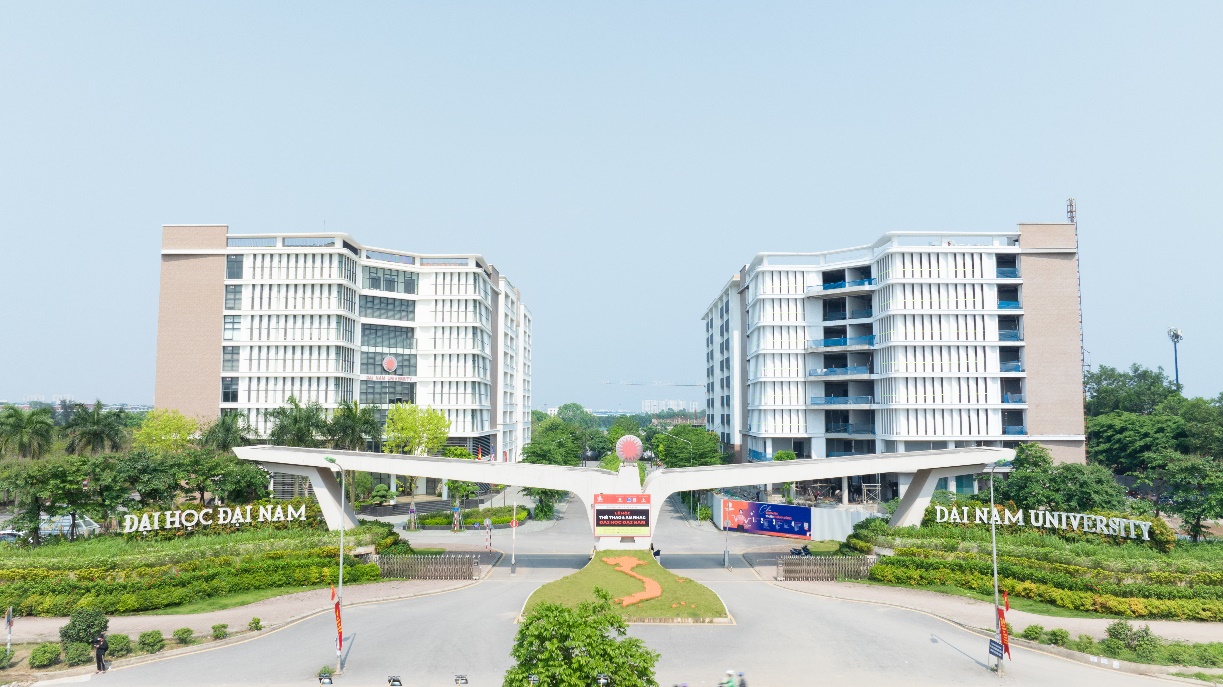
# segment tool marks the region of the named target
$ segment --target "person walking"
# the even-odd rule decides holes
[[[106,672],[107,668],[105,660],[105,653],[110,649],[104,633],[98,636],[93,643],[93,647],[95,650],[96,666],[98,674]]]

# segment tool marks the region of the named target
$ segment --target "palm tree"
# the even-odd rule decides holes
[[[127,437],[123,410],[104,411],[100,399],[91,407],[76,405],[64,429],[68,437],[67,452],[71,454],[94,454],[107,451],[117,452],[121,449]]]
[[[250,445],[253,441],[253,433],[245,414],[235,412],[222,414],[218,420],[206,428],[201,437],[200,443],[223,453],[231,451],[234,447]]]
[[[344,450],[360,451],[366,449],[366,440],[380,436],[381,432],[372,406],[360,407],[358,401],[354,400],[341,404],[333,413],[327,428],[327,433],[333,448]],[[350,471],[347,479],[350,501],[355,501],[355,481]]]
[[[54,424],[51,408],[41,408],[25,411],[13,406],[6,406],[0,413],[0,452],[13,453],[22,458],[40,458],[47,453],[53,443]]]
[[[303,407],[294,396],[289,396],[286,405],[272,410],[267,414],[272,423],[272,428],[269,434],[269,440],[272,445],[312,448],[319,447],[321,443],[321,438],[325,436],[328,425],[322,406],[315,401]],[[295,476],[293,481],[295,496],[301,488],[301,478]]]

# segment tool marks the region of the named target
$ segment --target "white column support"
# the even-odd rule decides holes
[[[950,477],[967,472],[964,468],[944,468],[940,469],[924,469],[918,470],[914,473],[896,510],[888,524],[893,527],[919,526],[929,505],[938,480],[944,477]],[[971,466],[975,469],[979,469],[984,466]]]
[[[280,463],[266,463],[262,466],[268,470],[292,474],[309,478],[315,495],[329,530],[338,530],[343,522],[344,530],[356,527],[358,523],[357,515],[350,502],[345,499],[343,513],[341,513],[341,484],[329,467],[320,467],[302,466]]]
[[[841,501],[842,505],[847,505],[849,502],[849,480],[848,476],[842,476],[841,479],[842,486],[841,491]]]

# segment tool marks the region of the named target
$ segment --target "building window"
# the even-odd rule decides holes
[[[225,299],[224,310],[242,310],[242,285],[225,285]]]
[[[413,328],[384,325],[362,324],[361,337],[361,344],[363,348],[382,348],[411,350],[415,348]]]
[[[224,315],[223,332],[223,340],[228,341],[237,340],[241,324],[241,316]]]
[[[388,268],[370,267],[364,267],[365,285],[367,289],[398,293],[417,294],[417,273]]]
[[[222,403],[236,403],[238,400],[238,385],[236,377],[223,377],[221,386],[222,396]]]
[[[239,370],[239,347],[235,346],[223,346],[223,352],[222,371],[231,372],[235,372]]]
[[[408,321],[414,321],[416,301],[395,298],[361,295],[361,316],[380,319],[390,319]]]
[[[228,255],[226,261],[226,279],[239,279],[243,278],[243,254],[237,254],[235,255]]]
[[[396,403],[415,403],[415,382],[393,381],[360,381],[359,401],[360,405],[386,405]]]
[[[397,354],[363,351],[361,355],[361,374],[374,375],[415,376],[417,372],[417,362],[415,354]]]

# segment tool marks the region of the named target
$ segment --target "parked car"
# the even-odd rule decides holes
[[[39,530],[40,537],[61,536],[68,537],[72,526],[72,520],[70,515],[60,515],[56,516],[43,516],[40,521]],[[98,533],[101,529],[97,523],[87,516],[78,515],[76,519],[76,529],[75,533],[77,537],[90,536]]]
[[[17,544],[22,541],[25,537],[24,533],[14,530],[0,530],[0,544]]]

